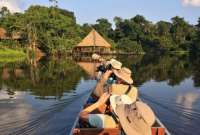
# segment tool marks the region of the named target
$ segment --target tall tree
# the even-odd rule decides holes
[[[49,0],[50,3],[52,3],[53,7],[58,7],[58,0]]]
[[[4,17],[10,14],[10,12],[8,8],[6,7],[2,7],[0,10],[0,17]]]
[[[109,37],[109,32],[111,32],[112,28],[112,24],[106,19],[104,18],[100,18],[102,19],[98,19],[96,22],[98,23],[93,26],[99,33],[105,37]]]

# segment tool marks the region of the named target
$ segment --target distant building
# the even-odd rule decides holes
[[[22,32],[14,31],[12,32],[10,37],[9,35],[8,37],[8,34],[6,30],[7,29],[5,29],[1,27],[0,28],[0,40],[8,40],[6,39],[13,40],[20,40],[22,38],[21,33]]]
[[[7,32],[4,28],[0,27],[0,40],[5,39],[7,39]]]
[[[78,45],[74,47],[73,52],[74,53],[92,53],[105,54],[110,52],[111,46],[96,30],[92,29],[92,30]]]
[[[21,34],[22,36],[21,32],[12,32],[11,39],[14,40],[20,40],[22,38]]]

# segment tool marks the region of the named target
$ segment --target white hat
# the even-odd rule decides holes
[[[101,56],[95,53],[93,54],[92,55],[92,59],[94,60],[98,60],[102,57]]]
[[[129,96],[125,95],[113,95],[111,96],[110,97],[110,103],[115,114],[116,112],[116,106],[122,104],[132,104],[133,103],[133,99],[132,101],[131,98]]]
[[[127,135],[151,135],[151,126],[154,124],[155,120],[155,115],[152,109],[146,104],[142,102],[138,101],[136,103],[130,104],[123,104],[116,106],[116,108],[115,110],[123,129],[126,134]]]
[[[119,84],[112,84],[111,87],[111,93],[114,95],[126,95],[130,97],[133,102],[135,102],[137,100],[138,96],[138,89],[136,87],[132,86],[131,87],[132,88],[128,88],[130,87],[129,85]]]
[[[131,70],[125,67],[124,67],[119,70],[114,70],[114,74],[119,78],[126,82],[126,83],[131,84],[133,83],[133,81],[131,77],[132,72],[131,71]]]
[[[117,70],[121,69],[122,65],[122,63],[114,59],[112,59],[111,58],[110,63],[114,69],[118,69]]]

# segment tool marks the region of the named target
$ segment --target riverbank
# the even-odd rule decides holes
[[[12,49],[4,48],[0,48],[0,62],[10,62],[19,61],[25,59],[27,55],[26,54],[23,49],[14,49],[16,50]]]

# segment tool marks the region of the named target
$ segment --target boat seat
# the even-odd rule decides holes
[[[152,135],[165,135],[165,128],[161,127],[152,127]]]

